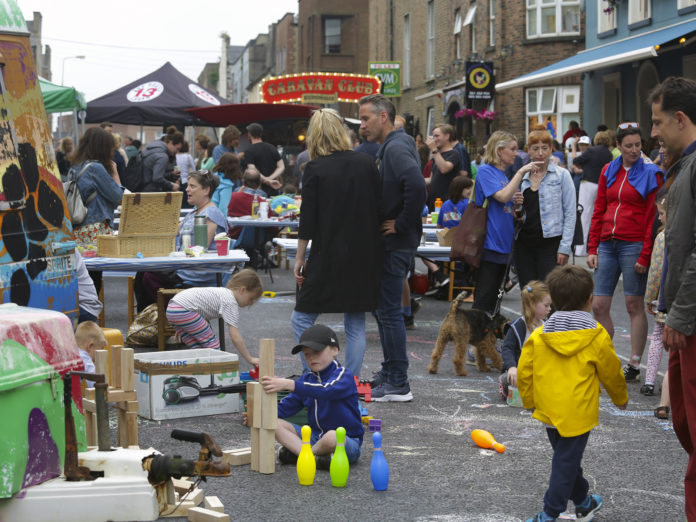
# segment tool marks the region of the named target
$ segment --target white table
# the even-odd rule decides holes
[[[427,242],[426,245],[419,246],[416,254],[434,261],[442,261],[449,262],[450,248],[449,246],[439,246],[439,244],[435,242]],[[272,241],[277,245],[285,249],[287,253],[287,257],[292,259],[296,258],[298,239],[282,238],[276,238]],[[307,248],[307,253],[309,253],[311,246],[311,241]]]
[[[206,253],[199,257],[177,256],[169,256],[134,258],[85,257],[84,261],[88,270],[99,271],[121,272],[187,270],[206,272],[216,272],[217,286],[222,286],[222,274],[237,266],[241,267],[250,259],[243,250],[230,250],[227,256],[219,256],[215,253]],[[225,350],[224,320],[219,319],[220,344],[221,350]]]
[[[299,227],[299,220],[281,220],[277,218],[261,219],[256,219],[248,217],[228,217],[227,221],[230,227],[247,226],[261,228],[274,228],[272,227],[282,228],[287,227],[295,229]]]

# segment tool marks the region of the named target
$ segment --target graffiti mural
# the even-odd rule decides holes
[[[0,0],[0,64],[0,302],[13,302],[20,305],[62,311],[71,316],[77,316],[77,279],[75,273],[71,225],[56,163],[51,133],[44,107],[25,23],[17,4],[10,0]]]

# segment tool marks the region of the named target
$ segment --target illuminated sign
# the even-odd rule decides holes
[[[341,73],[303,73],[301,74],[287,75],[266,78],[261,83],[259,87],[261,98],[266,103],[310,102],[308,100],[326,100],[319,103],[352,102],[357,102],[361,97],[380,92],[381,83],[380,79],[373,76]]]

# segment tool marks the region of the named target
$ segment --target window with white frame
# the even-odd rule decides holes
[[[606,10],[607,3],[599,0],[597,7],[597,32],[600,34],[617,29],[616,13],[616,9]]]
[[[575,35],[580,33],[580,0],[526,0],[527,22],[527,37],[531,38],[555,36],[570,35]]]
[[[453,34],[454,34],[455,48],[455,58],[460,60],[462,55],[461,50],[461,42],[462,22],[461,11],[458,7],[455,11],[455,20]]]
[[[580,86],[565,86],[561,87],[551,87],[531,88],[526,90],[527,122],[527,133],[534,125],[542,124],[551,132],[555,139],[560,140],[570,121],[580,119]]]
[[[651,16],[651,9],[650,0],[628,0],[628,21],[629,25],[649,19]]]
[[[474,3],[468,10],[463,22],[463,27],[469,26],[470,36],[470,46],[469,50],[470,54],[476,53],[476,42],[475,19],[477,7]]]
[[[434,125],[434,106],[433,108],[432,106],[427,108],[426,125],[426,136],[431,136],[432,134],[433,129]]]
[[[427,78],[432,78],[434,74],[435,46],[435,23],[434,0],[429,0],[427,6],[427,36],[426,67],[426,74]]]
[[[403,86],[406,87],[410,86],[410,76],[411,54],[411,37],[410,14],[404,14],[403,39],[403,65],[402,76]]]
[[[677,5],[678,9],[684,9],[688,7],[691,7],[696,6],[696,0],[678,0]]]
[[[491,47],[495,46],[495,0],[489,0],[489,44]]]

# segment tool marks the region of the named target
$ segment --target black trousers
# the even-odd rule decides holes
[[[498,294],[506,269],[506,265],[482,260],[480,265],[476,272],[475,281],[474,301],[472,308],[485,311],[492,314],[495,308]]]
[[[556,267],[558,247],[560,243],[561,237],[556,237],[534,242],[522,239],[516,240],[514,244],[514,257],[520,288],[524,288],[527,283],[532,280],[544,281],[547,275]]]

